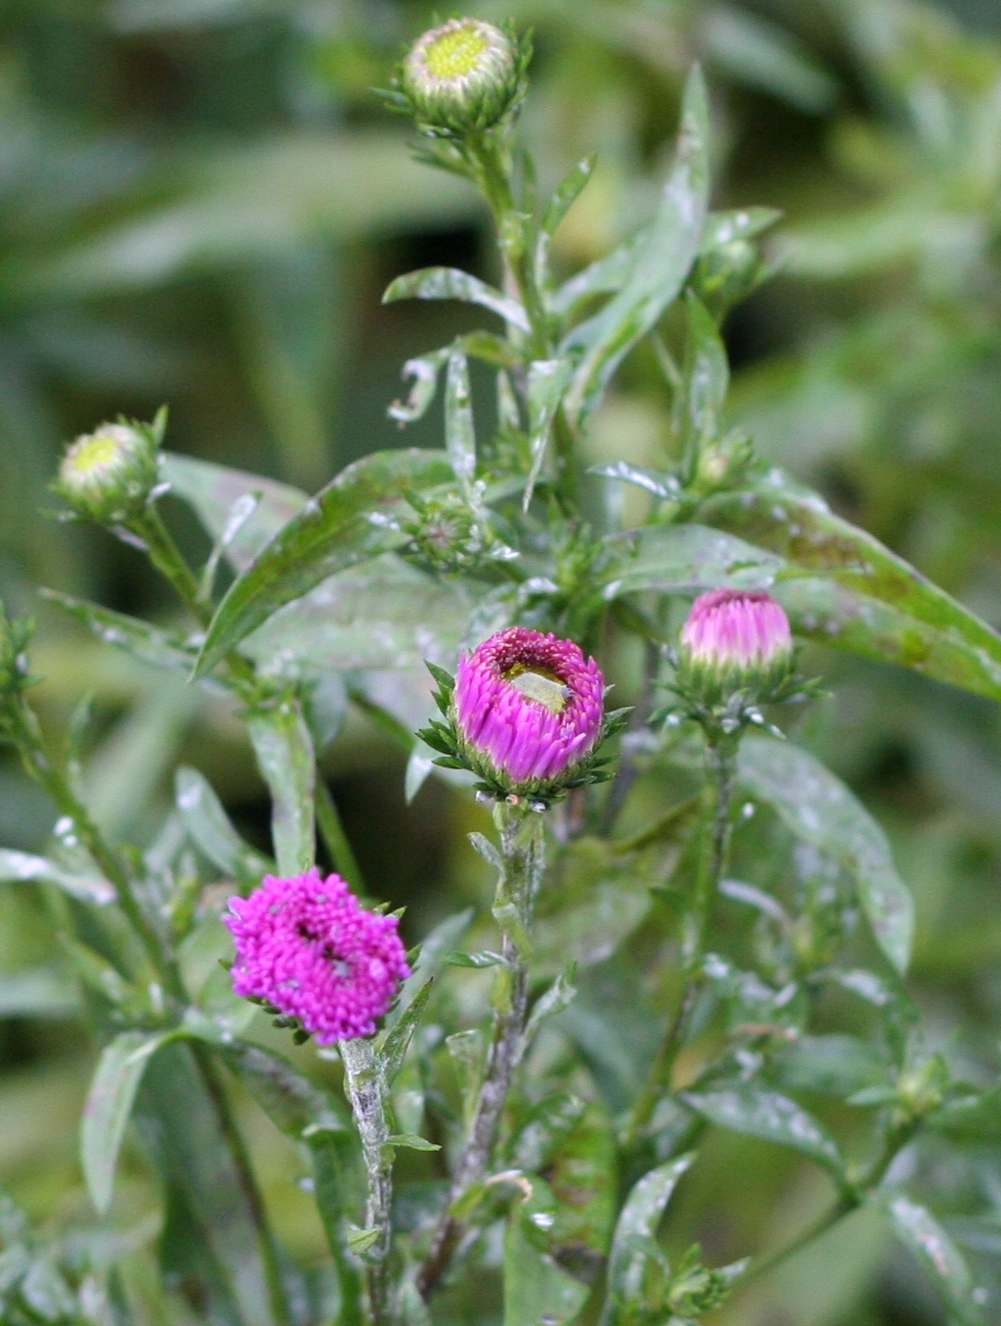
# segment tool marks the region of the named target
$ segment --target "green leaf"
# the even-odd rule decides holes
[[[822,114],[830,109],[837,96],[838,83],[814,63],[808,48],[781,27],[755,14],[727,5],[717,5],[706,12],[700,31],[701,41],[709,59],[735,82],[772,93],[800,111],[809,114]]]
[[[271,867],[271,862],[242,839],[230,821],[223,806],[208,780],[197,770],[182,766],[175,773],[175,794],[177,811],[190,838],[219,870],[239,880],[257,883]]]
[[[668,500],[680,497],[682,492],[681,485],[677,477],[671,473],[622,461],[617,461],[590,467],[588,472],[604,477],[631,483],[651,493],[656,497]]]
[[[254,1098],[279,1130],[294,1140],[306,1140],[320,1133],[349,1133],[351,1129],[350,1119],[344,1108],[332,1095],[303,1076],[285,1059],[276,1053],[257,1046],[236,1041],[216,1047],[216,1053]]]
[[[78,992],[73,982],[58,967],[42,966],[24,969],[0,975],[0,1018],[70,1018],[83,1011]]]
[[[384,304],[404,299],[455,300],[476,304],[489,309],[510,324],[527,333],[531,330],[527,314],[520,303],[464,271],[447,267],[429,267],[396,278],[386,290],[382,298]]]
[[[689,426],[693,435],[700,438],[707,438],[715,435],[729,383],[729,366],[727,354],[715,322],[705,307],[692,292],[687,292],[685,303],[688,325],[688,334],[684,375]]]
[[[388,416],[400,424],[412,423],[422,418],[434,399],[440,370],[449,357],[452,347],[448,346],[411,359],[404,363],[401,375],[403,379],[414,378],[407,401],[396,401],[388,407]]]
[[[648,240],[649,227],[644,227],[610,252],[567,280],[555,291],[550,300],[550,306],[555,313],[565,319],[570,317],[578,307],[595,295],[619,291],[633,272],[638,254]]]
[[[197,655],[196,648],[179,635],[161,630],[142,621],[56,591],[43,589],[39,592],[46,599],[57,604],[104,642],[120,649],[146,664],[189,674]]]
[[[110,1205],[119,1153],[140,1081],[150,1058],[173,1033],[161,1031],[157,1032],[129,1031],[119,1034],[102,1052],[89,1091],[82,1118],[80,1143],[82,1165],[89,1194],[97,1211],[103,1215]]]
[[[54,884],[76,900],[105,906],[116,898],[115,890],[111,883],[98,876],[82,876],[67,870],[43,857],[9,849],[0,849],[0,883],[31,881]]]
[[[597,154],[591,154],[576,164],[560,182],[554,192],[543,217],[541,229],[548,236],[552,236],[556,231],[569,210],[591,178],[597,159]]]
[[[975,1289],[968,1266],[954,1242],[927,1208],[912,1201],[904,1193],[879,1193],[871,1199],[873,1204],[885,1210],[898,1237],[917,1257],[930,1280],[944,1301],[950,1321],[965,1326],[983,1326],[984,1315],[974,1296]]]
[[[451,662],[457,654],[471,611],[458,586],[441,582],[411,566],[394,554],[388,553],[325,580],[302,597],[277,610],[244,641],[243,650],[268,669],[292,663],[318,675],[334,670],[401,668],[418,666],[429,657]]]
[[[1001,1142],[1001,1085],[996,1085],[984,1091],[948,1101],[927,1115],[924,1120],[925,1125],[957,1142],[970,1144],[995,1145]]]
[[[529,442],[531,465],[523,497],[523,511],[527,512],[537,480],[541,471],[554,419],[571,376],[573,367],[569,358],[532,361],[528,371]]]
[[[601,1318],[601,1326],[611,1326],[616,1321],[618,1309],[626,1294],[630,1269],[637,1255],[633,1245],[635,1240],[653,1240],[663,1214],[680,1178],[687,1172],[696,1157],[693,1152],[653,1168],[634,1185],[623,1207],[615,1228],[609,1262],[606,1298]]]
[[[739,209],[709,212],[700,247],[700,255],[707,254],[738,239],[751,238],[773,225],[783,216],[780,210],[768,207],[751,207]]]
[[[467,358],[461,350],[456,349],[448,356],[445,401],[445,433],[446,449],[454,474],[467,501],[472,503],[474,497],[473,488],[476,471],[476,443]]]
[[[429,978],[390,1029],[386,1032],[378,1045],[377,1052],[381,1070],[386,1086],[391,1086],[400,1071],[413,1036],[431,992],[434,978]]]
[[[170,485],[172,493],[190,505],[215,543],[222,542],[240,502],[249,495],[260,495],[252,514],[239,527],[226,546],[225,556],[238,571],[245,571],[274,535],[303,508],[308,495],[297,488],[261,476],[175,453],[163,452],[161,456],[161,476]]]
[[[681,1098],[688,1106],[718,1126],[757,1137],[795,1150],[819,1163],[841,1182],[844,1176],[844,1163],[838,1146],[823,1126],[795,1101],[777,1092],[747,1082],[735,1086],[703,1092],[684,1092]]]
[[[905,972],[910,956],[914,926],[913,905],[909,891],[897,873],[884,832],[846,786],[817,759],[797,746],[752,733],[741,742],[737,759],[739,779],[750,792],[771,804],[792,832],[840,863],[855,879],[861,903],[879,947],[898,971]]]
[[[577,992],[573,982],[576,964],[571,961],[566,972],[559,975],[553,983],[536,1001],[531,1010],[522,1035],[519,1051],[519,1058],[528,1050],[535,1035],[543,1021],[564,1011],[574,999]]]
[[[424,1152],[431,1152],[441,1150],[441,1146],[415,1134],[392,1134],[386,1140],[383,1146],[393,1148],[401,1148]]]
[[[377,1227],[367,1229],[352,1229],[347,1236],[348,1246],[355,1255],[361,1256],[375,1245],[381,1235],[381,1230]]]
[[[838,1034],[816,1036],[804,1035],[790,1045],[781,1047],[772,1055],[770,1072],[777,1084],[787,1089],[812,1091],[842,1099],[866,1089],[893,1085],[890,1064],[877,1047],[855,1036]]]
[[[298,702],[287,695],[270,708],[254,710],[247,717],[247,728],[260,771],[270,791],[272,802],[271,828],[274,851],[279,873],[286,876],[298,874],[311,868],[315,862],[315,816],[314,797],[316,770],[312,739]]]
[[[605,541],[610,554],[602,570],[599,582],[603,598],[610,600],[629,593],[652,589],[667,593],[693,592],[722,587],[757,589],[770,587],[783,564],[779,558],[744,541],[697,524],[648,526],[624,536],[612,536]]]
[[[231,586],[213,620],[199,660],[198,671],[205,672],[283,604],[301,596],[332,574],[403,543],[406,536],[400,532],[393,517],[404,509],[401,494],[405,489],[420,489],[448,483],[452,476],[445,453],[407,449],[372,453],[346,468],[279,531],[257,558]]]
[[[475,969],[482,969],[492,966],[504,964],[506,960],[499,954],[489,951],[465,952],[456,951],[445,955],[442,961],[442,965]]]
[[[748,490],[715,497],[701,507],[698,519],[776,553],[802,576],[779,579],[773,592],[790,614],[797,632],[824,643],[916,669],[926,675],[995,698],[1001,698],[1001,636],[868,533],[835,515],[818,496],[791,483],[779,470],[773,470]]]
[[[579,350],[584,353],[566,401],[567,413],[576,421],[594,408],[621,360],[636,343],[652,329],[668,305],[676,298],[698,253],[708,208],[709,184],[709,108],[702,74],[696,67],[689,76],[684,93],[676,162],[664,187],[657,213],[638,247],[632,269],[621,289],[597,315],[570,333],[560,352]]]
[[[575,1319],[589,1297],[589,1288],[563,1270],[545,1248],[548,1241],[545,1231],[552,1229],[555,1218],[555,1202],[547,1185],[533,1176],[529,1180],[532,1186],[532,1196],[516,1200],[507,1221],[504,1245],[504,1309],[503,1326],[538,1326],[542,1321],[548,1326],[564,1326]]]

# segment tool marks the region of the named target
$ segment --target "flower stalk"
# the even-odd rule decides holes
[[[497,982],[493,1025],[484,1074],[468,1135],[452,1178],[445,1213],[435,1231],[430,1250],[418,1276],[418,1288],[425,1301],[431,1296],[447,1269],[464,1233],[464,1223],[453,1213],[456,1206],[487,1172],[504,1105],[522,1052],[528,999],[528,939],[535,900],[546,868],[543,816],[530,810],[521,799],[514,797],[495,806],[494,817],[499,834],[501,871],[493,913],[503,929],[501,955],[504,961]]]
[[[338,1047],[344,1064],[346,1088],[361,1142],[367,1178],[366,1233],[375,1236],[362,1253],[371,1326],[387,1326],[392,1318],[389,1287],[388,1260],[391,1245],[392,1151],[388,1145],[390,1134],[386,1113],[383,1084],[372,1041],[363,1037],[340,1040]]]

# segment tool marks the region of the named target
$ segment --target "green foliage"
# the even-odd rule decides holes
[[[1001,671],[997,460],[1000,47],[907,0],[841,1],[774,21],[745,6],[517,5],[541,37],[524,126],[515,126],[529,46],[522,41],[512,105],[483,133],[452,126],[408,163],[403,134],[369,123],[411,13],[386,8],[124,0],[97,16],[39,6],[11,28],[0,83],[10,151],[3,178],[0,589],[19,608],[34,575],[52,583],[36,646],[26,617],[0,619],[0,831],[0,1055],[0,1169],[33,1218],[0,1195],[0,1322],[388,1326],[477,1322],[681,1326],[726,1306],[733,1321],[777,1314],[797,1326],[901,1320],[930,1285],[950,1322],[992,1322],[1001,1290],[995,981]],[[371,1043],[318,1051],[297,1022],[232,995],[224,898],[314,865],[320,847],[356,888],[410,902],[411,975]],[[485,837],[448,707],[457,656],[511,623],[574,637],[617,687],[600,762],[528,807],[488,778],[499,844]],[[657,706],[676,683],[673,649],[690,598],[721,586],[771,592],[832,695],[799,687],[800,710],[770,708],[721,752],[695,712]],[[145,468],[138,505],[89,503],[103,534],[38,523],[34,518],[59,442],[125,406],[149,418],[171,399],[171,447]],[[138,52],[186,65],[184,113],[144,83],[138,116],[101,70]],[[419,239],[423,226],[483,225],[489,213],[498,252],[471,274]],[[829,1252],[849,1213],[870,1213],[908,1252],[875,1282],[874,1251]],[[79,1162],[57,1150],[82,1102]],[[167,610],[136,555],[142,553],[179,599]],[[403,357],[410,398],[389,406],[389,377]],[[397,276],[405,230],[426,265]],[[498,878],[492,906],[465,834]],[[833,1316],[819,1284],[851,1285]],[[429,663],[445,721],[430,721]]]

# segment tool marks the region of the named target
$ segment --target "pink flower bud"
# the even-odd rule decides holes
[[[695,601],[681,634],[682,641],[692,660],[724,668],[757,669],[770,666],[777,658],[786,658],[792,651],[792,639],[788,620],[782,607],[764,591],[744,591],[724,589],[704,594]]]
[[[485,777],[521,795],[544,794],[559,790],[592,752],[602,731],[604,679],[594,660],[586,658],[576,643],[522,627],[512,627],[489,638],[467,657],[460,658],[452,704],[452,716],[462,749],[470,764]]]
[[[788,619],[782,607],[766,592],[723,589],[704,594],[697,599],[682,630],[679,654],[679,680],[700,695],[706,704],[725,703],[730,694],[742,690],[750,692],[750,698],[762,701],[790,674],[793,658],[793,644]]]
[[[234,935],[237,957],[231,972],[236,995],[266,1001],[284,1015],[296,1019],[322,1045],[375,1034],[377,1020],[385,1014],[403,980],[411,974],[398,932],[398,918],[365,910],[336,873],[322,879],[316,867],[289,880],[266,875],[261,886],[247,897],[229,898],[230,912],[222,919]]]

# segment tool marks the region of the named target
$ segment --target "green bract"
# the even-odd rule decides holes
[[[507,33],[489,23],[473,18],[454,19],[423,34],[410,50],[401,68],[400,87],[419,125],[433,132],[460,135],[483,131],[494,126],[514,108],[522,93],[522,55],[516,42]]]

